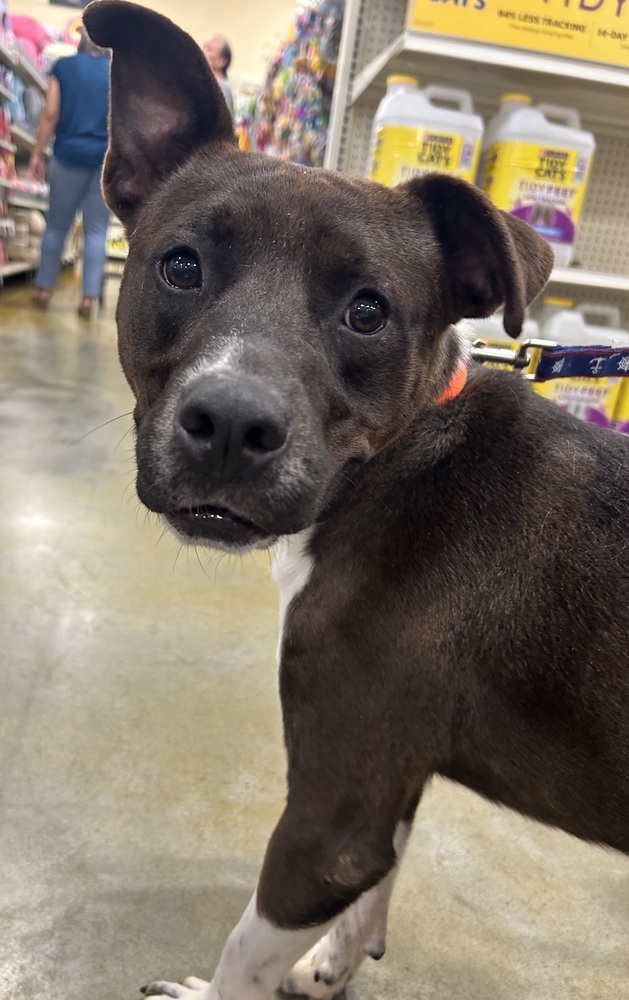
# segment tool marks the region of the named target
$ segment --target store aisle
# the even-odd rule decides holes
[[[24,285],[0,294],[1,613],[0,738],[0,999],[13,1000],[126,1000],[151,978],[210,974],[222,943],[254,887],[264,845],[283,800],[283,757],[274,675],[276,604],[265,553],[238,562],[184,550],[138,507],[133,488],[131,419],[131,399],[118,368],[113,319],[114,287],[103,317],[87,325],[74,315],[77,291],[67,278],[48,313],[32,312]],[[585,845],[488,805],[467,791],[439,782],[425,799],[393,907],[388,955],[383,962],[366,964],[349,996],[358,1000],[619,1000],[628,997],[629,865],[627,859]]]

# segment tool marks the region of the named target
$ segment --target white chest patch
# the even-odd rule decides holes
[[[314,559],[308,552],[308,545],[313,529],[306,529],[300,533],[280,538],[274,547],[273,553],[274,557],[272,572],[273,578],[279,589],[280,607],[280,634],[279,647],[281,651],[282,637],[287,610],[294,599],[303,589],[307,585],[314,563]]]

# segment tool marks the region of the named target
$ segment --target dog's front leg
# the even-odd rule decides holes
[[[396,877],[411,829],[411,822],[400,822],[395,837],[396,866],[375,886],[366,892],[342,914],[331,928],[304,957],[299,960],[282,983],[282,991],[289,994],[296,994],[316,1000],[329,1000],[337,995],[350,981],[365,958],[382,959],[386,949],[386,939],[389,907]]]
[[[227,940],[211,983],[192,977],[185,978],[181,984],[156,981],[143,989],[146,997],[163,996],[189,1000],[269,1000],[289,970],[320,936],[325,927],[318,926],[292,930],[276,926],[260,912],[257,891],[253,896],[245,912]]]
[[[392,832],[374,829],[373,816],[357,814],[354,801],[346,822],[338,825],[322,803],[315,800],[305,810],[289,803],[269,843],[258,888],[242,918],[230,935],[211,983],[189,977],[182,984],[157,981],[144,989],[146,997],[166,996],[183,1000],[269,1000],[293,967],[328,930],[335,919],[362,896],[367,905],[362,915],[370,918],[359,922],[360,931],[382,938],[386,916],[386,903],[390,894],[388,878],[397,861]],[[327,984],[325,996],[333,996],[343,984]],[[345,812],[345,804],[336,801],[333,808],[336,816]],[[372,906],[378,899],[379,891],[385,905]]]

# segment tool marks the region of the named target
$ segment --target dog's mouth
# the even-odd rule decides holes
[[[224,547],[235,547],[262,546],[269,543],[275,536],[252,522],[224,507],[207,504],[198,506],[183,508],[173,512],[166,512],[165,516],[171,525],[179,534],[192,542],[202,540]]]

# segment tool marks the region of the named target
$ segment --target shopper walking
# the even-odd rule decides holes
[[[227,74],[232,58],[231,48],[225,38],[217,35],[210,38],[203,43],[203,50],[209,65],[222,91],[231,114],[234,115],[234,105],[232,91]]]
[[[101,293],[106,252],[106,237],[109,215],[101,190],[101,170],[107,146],[107,124],[109,85],[109,52],[94,45],[84,31],[76,55],[59,59],[52,70],[45,107],[41,117],[35,148],[30,159],[30,169],[35,179],[44,180],[46,173],[44,151],[54,133],[54,149],[49,171],[50,203],[46,230],[42,241],[41,262],[37,274],[33,304],[42,309],[47,308],[58,276],[65,239],[78,211],[82,210],[84,239],[82,290],[83,296],[78,309],[79,315],[89,318]]]

